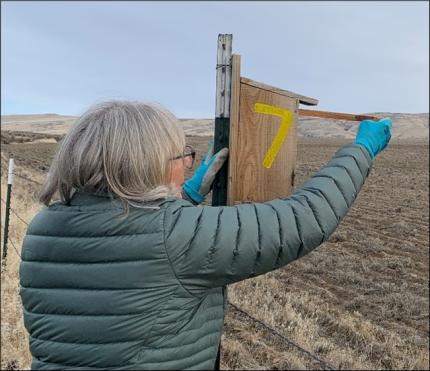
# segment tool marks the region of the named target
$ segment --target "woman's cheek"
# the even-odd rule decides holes
[[[178,189],[180,189],[185,180],[184,177],[184,167],[182,161],[183,160],[175,160],[172,167],[171,174],[171,182],[173,182]]]

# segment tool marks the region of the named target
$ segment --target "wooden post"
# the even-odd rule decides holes
[[[10,213],[11,193],[12,189],[13,177],[14,163],[14,159],[10,157],[9,162],[8,174],[7,187],[6,205],[5,214],[5,221],[4,234],[3,245],[2,260],[2,264],[5,264],[5,260],[7,255],[7,247],[9,227]]]
[[[323,118],[339,120],[356,121],[370,120],[379,121],[379,118],[375,116],[356,114],[343,113],[335,112],[322,111],[303,109],[299,109],[298,112],[299,116],[305,116]]]
[[[214,145],[214,153],[225,147],[229,146],[230,105],[231,91],[231,66],[232,44],[232,34],[218,34],[218,41],[216,75],[216,103],[215,122]],[[228,166],[227,161],[219,171],[213,183],[212,205],[217,206],[226,205],[227,199],[227,190]]]
[[[232,194],[232,190],[235,186],[234,181],[237,181],[236,163],[235,159],[237,158],[239,150],[238,146],[236,145],[238,140],[239,111],[240,93],[241,88],[240,77],[240,67],[241,59],[240,55],[233,54],[231,59],[232,63],[231,93],[230,114],[229,137],[229,158],[233,160],[228,161],[228,175],[227,198],[227,205],[232,205],[233,203],[231,198]]]

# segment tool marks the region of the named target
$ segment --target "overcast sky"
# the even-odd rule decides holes
[[[216,47],[218,33],[233,33],[233,52],[242,55],[242,76],[320,99],[319,109],[357,113],[381,111],[400,112],[429,112],[429,2],[423,2],[303,2],[33,2],[1,2],[1,114],[39,113],[80,114],[93,103],[112,98],[144,100],[162,103],[179,117],[204,118],[214,116]]]

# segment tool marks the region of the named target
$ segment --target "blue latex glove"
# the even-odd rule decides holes
[[[392,126],[392,120],[389,118],[385,118],[378,121],[369,120],[365,120],[361,122],[358,130],[356,138],[355,143],[363,145],[368,151],[372,159],[387,146],[390,140],[391,136],[390,130]]]
[[[183,192],[184,196],[194,203],[199,205],[205,198],[205,197],[209,192],[217,172],[218,172],[226,160],[228,155],[228,148],[223,148],[213,156],[213,141],[209,141],[208,150],[204,158],[192,177],[183,184]]]

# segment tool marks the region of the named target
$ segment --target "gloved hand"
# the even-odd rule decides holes
[[[390,140],[391,136],[390,130],[392,126],[392,120],[389,118],[385,118],[378,121],[369,120],[365,120],[361,122],[358,130],[356,138],[355,143],[363,145],[368,151],[372,159],[387,146]]]
[[[213,156],[213,141],[209,141],[208,150],[204,158],[192,177],[184,183],[183,190],[184,196],[196,204],[200,204],[205,198],[205,197],[209,192],[216,174],[220,169],[226,160],[228,155],[228,151],[227,147],[222,149]]]

